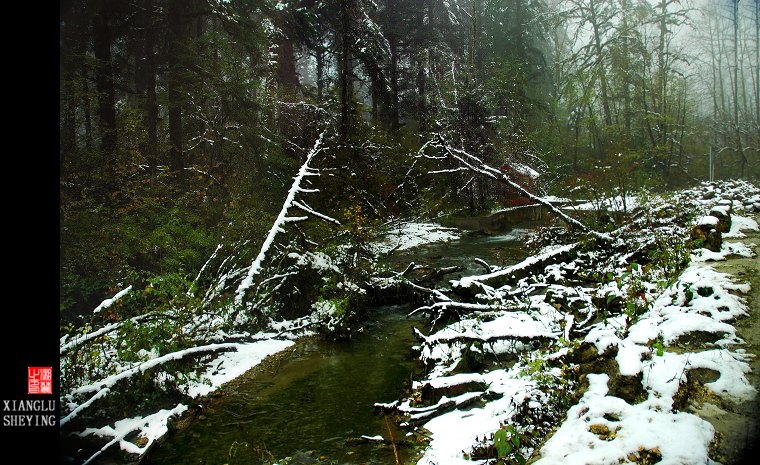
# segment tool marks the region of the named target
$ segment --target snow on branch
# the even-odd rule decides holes
[[[310,161],[321,151],[325,132],[323,131],[319,136],[296,175],[279,214],[268,234],[258,254],[251,264],[245,277],[236,291],[235,300],[236,305],[242,304],[246,291],[253,285],[254,277],[260,274],[262,269],[262,264],[278,233],[284,232],[285,223],[301,221],[309,218],[307,216],[297,217],[288,216],[289,208],[295,206],[309,213],[316,214],[312,209],[305,209],[306,205],[295,200],[298,193],[318,192],[318,189],[308,189],[301,186],[302,180],[308,176],[318,176],[319,172],[309,166]],[[324,219],[329,218],[321,214],[317,216]]]
[[[77,433],[81,438],[91,434],[102,436],[113,436],[113,439],[102,447],[81,464],[87,465],[112,446],[116,444],[120,444],[121,448],[134,453],[141,455],[146,452],[155,441],[168,430],[167,423],[170,417],[180,414],[187,410],[187,406],[179,403],[174,409],[170,410],[163,409],[145,417],[132,418],[118,421],[115,428],[107,426],[99,429],[93,428],[89,428],[82,433]],[[136,432],[147,439],[147,444],[141,447],[125,439],[131,434],[131,433]]]
[[[132,290],[132,286],[131,285],[126,288],[122,290],[112,297],[104,300],[93,310],[93,313],[98,313],[104,309],[109,307],[118,300]]]
[[[452,281],[452,286],[456,288],[468,288],[475,284],[480,284],[501,277],[508,277],[516,273],[549,261],[564,254],[568,253],[580,245],[580,241],[563,246],[557,247],[542,254],[532,256],[512,266],[506,268],[482,275],[470,276],[464,277],[458,280]]]
[[[420,312],[432,312],[436,311],[441,312],[451,309],[459,309],[466,310],[470,312],[490,312],[501,309],[499,305],[448,301],[443,301],[441,302],[437,302],[417,308],[408,314],[408,317]]]
[[[106,396],[117,382],[143,372],[167,362],[181,359],[188,355],[210,352],[237,350],[239,344],[233,343],[221,343],[203,346],[193,347],[164,355],[144,362],[134,367],[117,374],[108,377],[95,383],[79,387],[72,392],[75,394],[85,394],[91,392],[95,392],[95,394],[82,404],[78,406],[59,422],[60,426],[77,417],[80,413],[91,405],[97,400]]]
[[[223,247],[223,243],[221,241],[217,246],[214,251],[200,269],[193,282],[198,283],[203,273],[210,263],[216,257],[218,253]],[[193,292],[192,289],[188,289],[187,294],[185,294],[189,296],[193,296]],[[222,236],[222,240],[225,238]]]
[[[69,341],[61,340],[62,344],[60,347],[60,355],[87,342],[100,336],[114,331],[125,324],[129,322],[135,323],[136,322],[152,315],[152,313],[148,313],[129,319],[109,324],[93,332],[87,333],[80,336],[76,336]]]
[[[453,158],[459,161],[470,170],[508,185],[533,201],[545,206],[555,214],[561,218],[571,227],[575,227],[600,239],[607,240],[612,240],[608,234],[600,233],[591,229],[576,219],[571,217],[550,202],[540,197],[535,195],[510,179],[506,173],[499,169],[489,166],[477,157],[461,149],[454,148],[447,144],[442,135],[437,134],[440,143],[444,150]]]
[[[314,210],[304,202],[294,201],[293,205],[306,212],[312,215],[320,218],[327,221],[340,225],[341,223],[337,220],[333,218],[318,212]]]

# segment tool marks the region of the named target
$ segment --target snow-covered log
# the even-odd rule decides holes
[[[322,131],[298,172],[288,193],[278,216],[268,234],[258,254],[249,267],[247,273],[236,290],[235,305],[241,305],[245,296],[246,291],[254,284],[254,278],[261,273],[263,263],[277,235],[285,230],[285,225],[290,222],[298,222],[308,219],[308,216],[289,216],[288,212],[294,206],[308,213],[329,221],[340,224],[337,220],[316,212],[302,202],[295,200],[298,193],[318,192],[320,190],[302,187],[301,183],[307,176],[319,176],[320,172],[308,165],[321,150],[325,132]]]
[[[212,344],[204,346],[194,347],[171,353],[149,360],[122,372],[108,377],[100,381],[88,385],[82,386],[74,390],[72,394],[86,394],[92,392],[96,393],[87,400],[75,408],[59,422],[60,427],[75,418],[84,410],[90,406],[96,401],[106,396],[114,385],[118,382],[144,372],[155,367],[174,360],[179,360],[189,355],[193,355],[204,353],[237,350],[239,344],[231,343],[222,343],[220,344]]]
[[[498,278],[509,277],[548,263],[568,253],[580,245],[580,241],[566,245],[554,248],[542,254],[531,256],[524,260],[514,265],[482,275],[468,276],[452,282],[452,287],[457,288],[468,288],[479,283],[484,283]]]
[[[126,323],[135,323],[150,316],[155,315],[152,313],[147,313],[149,314],[140,315],[127,320],[108,324],[97,330],[89,333],[86,333],[80,336],[75,336],[70,340],[61,340],[60,355],[62,355],[66,352],[102,335],[107,334],[118,329]]]
[[[506,173],[499,169],[489,166],[477,157],[461,149],[455,148],[446,142],[442,135],[437,134],[438,139],[441,146],[449,156],[457,160],[470,170],[474,172],[508,185],[519,192],[524,196],[539,204],[543,205],[567,223],[571,228],[575,228],[593,235],[598,238],[606,240],[610,240],[611,236],[593,230],[578,220],[568,215],[550,202],[535,195],[510,179]]]

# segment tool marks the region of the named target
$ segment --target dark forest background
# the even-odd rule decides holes
[[[68,0],[60,2],[59,35],[60,310],[63,322],[93,308],[127,281],[147,281],[169,300],[187,287],[222,238],[259,245],[276,217],[294,175],[320,132],[326,128],[331,152],[321,164],[324,180],[312,207],[341,221],[345,233],[360,235],[391,217],[485,212],[505,203],[499,189],[448,160],[438,163],[417,157],[433,139],[474,155],[493,166],[530,167],[539,175],[530,188],[542,193],[589,198],[680,186],[709,177],[708,152],[715,155],[714,177],[758,178],[760,155],[760,80],[758,68],[758,2],[653,0],[205,0]],[[313,239],[333,233],[316,227],[307,234]]]

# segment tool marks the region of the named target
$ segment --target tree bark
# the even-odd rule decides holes
[[[170,169],[182,179],[184,168],[183,143],[183,117],[181,84],[182,80],[181,73],[182,62],[181,57],[185,34],[183,22],[184,7],[185,3],[183,0],[169,0],[167,12],[169,28],[169,62],[167,83],[168,91],[169,143],[170,143],[169,151]]]
[[[628,0],[621,0],[622,19],[623,49],[623,110],[625,137],[626,143],[630,143],[631,135],[631,101],[630,90],[631,80],[630,76],[631,72],[629,37],[629,27],[628,18],[629,14],[628,7]]]
[[[747,159],[743,152],[742,145],[739,117],[739,100],[738,91],[739,87],[738,74],[739,63],[738,54],[739,47],[738,34],[738,25],[739,21],[738,14],[738,6],[739,0],[734,0],[734,74],[733,84],[734,86],[734,125],[736,150],[740,165],[740,178],[744,178]]]
[[[590,1],[590,7],[589,11],[591,16],[590,19],[593,31],[594,49],[598,67],[597,71],[599,79],[604,121],[606,126],[612,126],[612,121],[611,110],[609,100],[608,84],[601,38],[601,32],[599,31],[598,16],[596,9],[596,0]]]
[[[349,138],[352,121],[351,110],[353,91],[352,79],[351,28],[351,0],[340,0],[340,29],[338,61],[338,70],[340,110],[340,129],[339,133],[340,139],[344,141]]]
[[[399,78],[398,74],[399,62],[399,37],[397,31],[400,19],[398,13],[398,7],[395,0],[388,0],[389,26],[387,34],[387,38],[390,50],[390,59],[388,76],[391,93],[388,127],[393,131],[397,130],[399,126]]]
[[[141,25],[143,29],[142,46],[142,55],[139,59],[137,82],[138,91],[142,96],[142,103],[144,115],[144,124],[147,134],[147,138],[142,147],[142,151],[150,170],[151,175],[155,175],[158,162],[158,108],[156,90],[156,63],[154,51],[156,44],[156,31],[153,21],[153,0],[144,0],[141,15]]]
[[[95,71],[95,81],[98,104],[98,114],[100,129],[100,147],[102,154],[108,165],[112,165],[117,143],[117,136],[114,81],[111,49],[112,45],[112,34],[110,22],[110,2],[106,0],[99,0],[97,4],[97,11],[93,19],[93,47],[96,60]]]
[[[288,36],[282,35],[277,44],[277,79],[280,86],[289,92],[293,92],[299,84],[299,80],[296,70],[296,63],[293,42]]]
[[[316,69],[316,74],[317,96],[319,101],[322,101],[324,92],[325,61],[325,51],[321,44],[316,47],[315,51]]]

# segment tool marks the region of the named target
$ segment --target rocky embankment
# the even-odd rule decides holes
[[[615,229],[594,235],[547,230],[534,242],[539,258],[508,267],[491,266],[487,274],[462,278],[430,294],[428,304],[417,310],[429,313],[434,327],[427,333],[419,332],[419,357],[428,369],[407,398],[377,407],[396,414],[426,444],[419,457],[419,464],[467,464],[475,460],[500,459],[506,463],[566,464],[627,463],[711,464],[740,462],[756,439],[757,380],[757,259],[753,250],[758,238],[757,214],[760,209],[760,189],[747,182],[720,182],[649,200]]]

